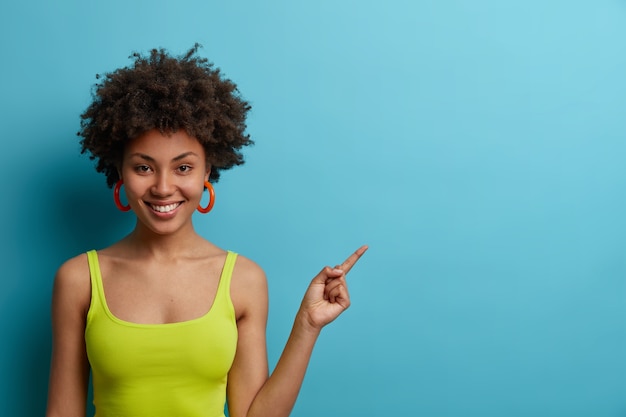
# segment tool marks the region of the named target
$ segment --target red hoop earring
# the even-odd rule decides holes
[[[201,213],[205,214],[209,212],[210,212],[213,207],[215,200],[215,193],[213,187],[211,183],[205,180],[204,184],[209,194],[209,202],[207,206],[203,207],[199,204],[197,208],[197,210]]]
[[[114,190],[114,201],[116,206],[120,211],[125,212],[129,211],[131,207],[129,206],[131,205],[124,206],[121,201],[120,198],[120,191],[122,184],[123,186],[123,181],[121,178],[116,184]]]

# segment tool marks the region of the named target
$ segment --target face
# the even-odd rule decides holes
[[[170,135],[161,134],[158,130],[150,130],[129,142],[125,149],[120,174],[124,182],[124,187],[129,204],[136,214],[140,223],[157,234],[168,234],[191,227],[191,216],[200,202],[204,188],[204,181],[208,180],[210,169],[207,165],[204,149],[198,141],[181,130]]]

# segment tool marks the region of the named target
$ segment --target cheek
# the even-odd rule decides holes
[[[153,184],[146,178],[138,176],[127,176],[124,181],[124,184],[121,191],[125,192],[128,197],[136,199],[142,198],[148,193],[149,193]]]
[[[191,198],[202,198],[202,196],[205,192],[204,185],[204,181],[194,181],[193,183],[185,184],[184,189],[184,193],[188,195]]]

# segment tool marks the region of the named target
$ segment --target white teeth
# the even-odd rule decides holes
[[[170,212],[179,206],[179,202],[174,204],[164,205],[157,205],[151,204],[152,209],[159,212],[164,213]]]

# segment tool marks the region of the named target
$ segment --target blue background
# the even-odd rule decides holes
[[[45,407],[50,348],[49,307],[53,273],[64,260],[86,250],[109,245],[133,227],[132,215],[116,212],[110,191],[78,146],[79,115],[88,104],[95,75],[129,64],[129,53],[162,46],[179,55],[199,41],[204,55],[217,64],[253,105],[248,130],[257,144],[246,152],[247,164],[226,173],[216,187],[217,205],[211,214],[195,218],[199,231],[212,242],[254,258],[269,274],[271,304],[268,334],[271,367],[276,362],[309,279],[324,265],[338,263],[363,242],[371,248],[351,274],[352,307],[321,336],[293,416],[310,416],[626,416],[626,164],[626,1],[537,0],[241,1],[10,1],[0,5],[0,102],[3,274],[0,284],[0,414],[8,416],[41,416]]]

